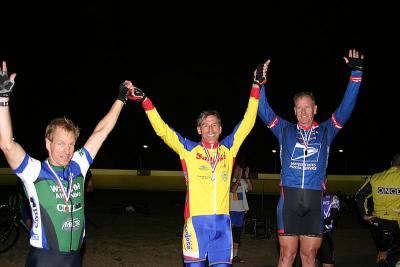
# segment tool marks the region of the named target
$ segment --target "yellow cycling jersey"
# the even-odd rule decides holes
[[[400,168],[396,167],[392,167],[384,171],[376,174],[375,174],[369,179],[366,182],[357,194],[365,197],[360,197],[360,201],[364,201],[364,205],[367,210],[366,203],[368,198],[372,196],[373,200],[373,210],[372,214],[377,217],[382,219],[393,220],[400,220]]]
[[[232,133],[216,144],[210,144],[203,142],[194,142],[183,137],[164,122],[150,100],[148,99],[142,103],[151,124],[157,135],[161,137],[165,143],[175,151],[179,155],[185,178],[187,189],[185,207],[185,219],[193,216],[219,214],[229,214],[229,198],[231,174],[236,156],[241,145],[255,124],[259,100],[259,87],[252,87],[247,109],[243,118],[235,128]],[[212,169],[212,165],[216,165],[213,173]]]

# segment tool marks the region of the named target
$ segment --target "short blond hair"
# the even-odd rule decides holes
[[[53,135],[55,131],[58,127],[68,132],[69,132],[73,133],[75,137],[75,141],[77,140],[80,134],[80,130],[78,126],[76,126],[74,122],[71,120],[65,117],[59,117],[61,118],[56,118],[54,119],[47,125],[45,133],[45,138],[51,141],[53,140]]]

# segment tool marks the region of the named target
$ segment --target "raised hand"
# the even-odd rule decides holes
[[[147,98],[145,93],[140,89],[139,88],[134,86],[130,81],[125,81],[122,85],[126,87],[129,92],[127,98],[128,96],[128,99],[136,101],[140,103],[144,101]]]
[[[270,62],[270,60],[267,60],[265,63],[261,64],[259,64],[257,68],[254,72],[254,78],[253,83],[258,85],[260,86],[266,83],[267,79],[266,76],[268,68],[268,66]]]
[[[363,69],[363,60],[364,56],[360,54],[359,53],[358,51],[354,49],[350,49],[348,58],[346,57],[344,57],[344,59],[347,65],[353,70],[362,71]]]
[[[132,92],[131,90],[131,95],[128,96],[129,98],[130,99],[140,102],[140,103],[144,101],[147,97],[145,93],[140,89],[138,87],[134,87],[133,90]]]
[[[16,75],[14,72],[9,78],[7,70],[6,62],[3,61],[2,64],[2,68],[0,71],[0,97],[9,97],[15,84],[15,82],[14,80]]]
[[[125,104],[128,99],[129,91],[128,87],[125,85],[126,81],[125,82],[120,84],[119,88],[119,92],[118,97],[117,99],[121,101]]]
[[[245,178],[249,179],[247,178],[249,178],[249,173],[250,171],[248,165],[245,169]]]

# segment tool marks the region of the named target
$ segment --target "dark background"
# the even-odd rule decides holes
[[[44,159],[47,155],[44,144],[44,131],[47,124],[53,117],[66,116],[75,121],[83,131],[77,145],[83,145],[100,119],[104,116],[117,96],[118,85],[127,78],[147,93],[166,122],[184,136],[198,141],[195,120],[203,109],[217,109],[221,112],[223,128],[222,138],[226,136],[241,119],[245,111],[251,85],[253,71],[259,63],[271,58],[268,76],[268,97],[273,109],[286,120],[295,121],[292,98],[295,92],[302,90],[314,91],[318,106],[317,123],[329,118],[341,101],[351,72],[342,59],[352,47],[365,54],[365,71],[357,104],[350,119],[332,144],[328,174],[370,174],[388,167],[394,153],[399,152],[398,117],[398,43],[394,43],[399,32],[394,8],[382,3],[349,0],[312,3],[308,1],[249,2],[208,3],[204,2],[160,3],[156,2],[124,3],[113,1],[90,3],[45,4],[33,2],[1,4],[2,31],[0,45],[0,60],[7,60],[9,71],[17,73],[16,84],[11,99],[11,108],[15,139],[35,158]],[[93,168],[138,169],[141,156],[143,169],[181,170],[178,156],[155,135],[141,107],[136,103],[130,101],[125,107],[114,130],[104,144],[94,162]],[[277,141],[258,118],[255,126],[243,145],[239,155],[246,155],[253,172],[273,172],[278,168],[271,150],[279,148]],[[1,154],[0,167],[8,167]],[[149,149],[141,150],[143,144],[149,145]],[[338,149],[344,149],[344,153],[337,153]]]

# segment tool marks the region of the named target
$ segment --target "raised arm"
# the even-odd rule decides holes
[[[257,117],[257,113],[260,95],[260,86],[266,83],[267,78],[266,78],[268,67],[270,60],[267,61],[259,65],[254,72],[253,82],[248,103],[247,108],[244,115],[242,120],[236,125],[232,133],[222,140],[221,144],[222,143],[228,147],[229,147],[234,156],[237,154],[241,145],[252,129],[255,123]]]
[[[242,172],[243,172],[242,168],[238,165],[236,165],[234,172],[235,180],[235,182],[233,178],[231,181],[231,185],[230,192],[235,193],[240,185],[241,184]]]
[[[250,170],[248,166],[245,169],[245,174],[244,176],[248,185],[248,186],[247,190],[250,191],[254,190],[253,189],[253,187],[251,179],[249,178]]]
[[[5,62],[2,62],[2,68],[0,71],[0,147],[4,154],[7,161],[9,165],[12,169],[16,169],[21,163],[25,155],[25,151],[23,149],[19,144],[14,141],[12,127],[10,112],[9,107],[9,103],[10,95],[14,87],[16,74],[14,73],[8,76],[7,67]]]
[[[349,50],[349,54],[348,57],[344,57],[345,62],[351,68],[351,73],[345,94],[341,103],[332,116],[335,126],[339,129],[346,123],[350,116],[354,108],[357,98],[359,92],[359,88],[362,80],[363,66],[363,60],[364,56],[358,53],[358,51],[353,49],[354,50]]]
[[[266,82],[261,86],[260,93],[260,99],[258,109],[258,114],[261,119],[266,126],[271,129],[275,127],[278,123],[279,121],[283,121],[282,119],[278,117],[269,104],[266,96],[265,87]]]
[[[105,140],[114,127],[116,123],[122,109],[127,100],[128,93],[129,91],[127,87],[121,84],[119,88],[119,94],[117,99],[113,104],[111,108],[108,112],[99,122],[95,128],[92,134],[87,141],[84,146],[88,151],[92,157],[94,160],[94,158]]]
[[[192,142],[181,136],[181,135],[166,124],[159,114],[155,107],[153,106],[152,102],[146,95],[142,90],[135,86],[129,81],[125,84],[130,91],[129,99],[139,102],[142,106],[146,113],[151,125],[158,136],[172,149],[178,154],[181,155],[181,152],[185,150],[183,145]]]

